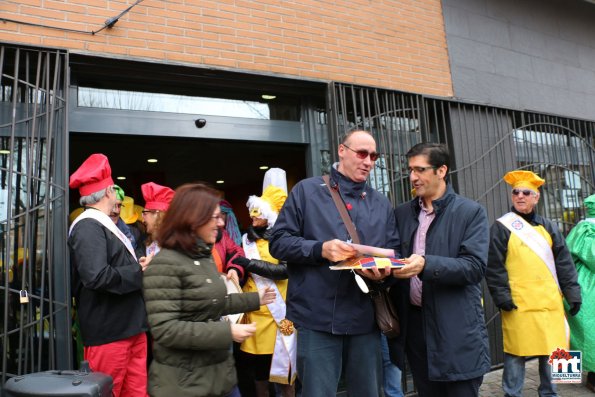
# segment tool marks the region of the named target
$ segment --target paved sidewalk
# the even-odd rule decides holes
[[[480,397],[503,397],[502,387],[501,389],[502,368],[491,372],[485,375],[483,383],[480,389]],[[537,389],[539,385],[538,363],[538,359],[532,359],[526,362],[526,369],[523,396],[538,396]],[[583,373],[583,384],[558,384],[558,395],[561,397],[595,397],[595,393],[593,393],[586,388],[584,384],[586,379],[586,373]]]

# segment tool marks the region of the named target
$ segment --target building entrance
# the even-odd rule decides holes
[[[249,225],[248,211],[245,205],[249,195],[261,195],[263,176],[267,168],[277,167],[286,170],[289,188],[306,176],[306,145],[296,144],[190,138],[77,133],[71,133],[70,138],[69,168],[72,173],[91,153],[104,153],[109,159],[114,180],[139,206],[144,204],[140,188],[143,183],[152,182],[168,186],[174,189],[185,183],[201,181],[206,182],[222,192],[223,197],[231,203],[241,225]],[[78,207],[78,194],[71,190],[70,211]]]

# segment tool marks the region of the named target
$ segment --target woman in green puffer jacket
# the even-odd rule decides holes
[[[157,239],[161,249],[145,272],[143,278],[143,290],[153,342],[153,359],[149,372],[149,394],[153,397],[232,397],[239,396],[235,368],[231,350],[232,340],[240,343],[255,332],[256,324],[231,324],[220,319],[224,315],[256,310],[275,299],[275,294],[271,288],[257,293],[228,294],[211,256],[212,245],[223,222],[216,192],[204,184],[187,184],[178,188],[158,232]]]

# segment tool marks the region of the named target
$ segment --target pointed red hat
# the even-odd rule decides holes
[[[145,203],[145,210],[152,210],[167,211],[169,205],[173,198],[175,192],[171,188],[164,186],[151,182],[141,185],[141,189]]]
[[[73,189],[78,188],[81,196],[87,196],[106,188],[114,183],[111,177],[111,168],[107,157],[102,154],[91,154],[83,163],[70,177],[69,187]]]

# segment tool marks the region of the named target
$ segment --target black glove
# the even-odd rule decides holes
[[[511,311],[514,309],[518,309],[518,307],[514,304],[512,300],[511,300],[498,305],[499,309],[506,311]]]
[[[250,261],[250,259],[240,256],[238,256],[232,260],[232,264],[233,263],[242,267],[245,268],[249,265]]]
[[[283,280],[288,278],[287,270],[287,266],[285,262],[281,262],[277,264],[275,264],[262,260],[251,259],[247,266],[244,267],[245,270],[251,273],[256,274],[269,279],[274,280]]]
[[[570,308],[569,309],[569,313],[571,316],[575,316],[579,311],[581,306],[581,302],[575,302],[573,303],[569,303]]]

